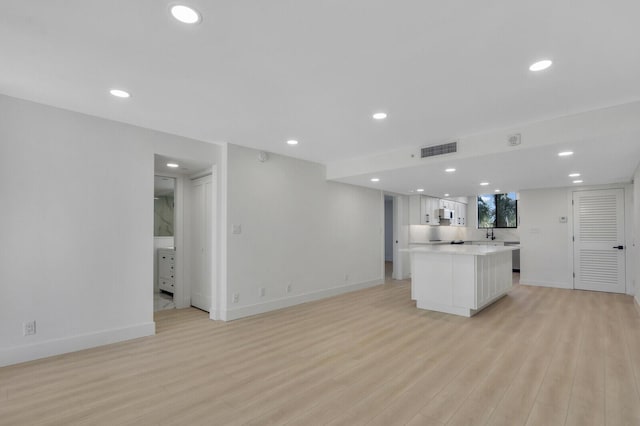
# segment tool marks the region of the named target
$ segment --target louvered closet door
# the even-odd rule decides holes
[[[583,191],[573,192],[574,243],[574,268],[575,272],[574,287],[577,289],[621,293],[625,293],[625,260],[624,223],[624,194],[622,189],[610,189],[612,190]]]

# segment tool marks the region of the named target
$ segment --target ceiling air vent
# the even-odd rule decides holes
[[[423,158],[435,156],[457,152],[457,141],[453,141],[455,142],[451,142],[439,145],[435,145],[421,148],[421,158]]]

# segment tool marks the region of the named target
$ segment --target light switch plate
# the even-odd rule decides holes
[[[560,216],[559,218],[559,222],[562,223],[567,223],[567,217],[565,216]]]
[[[242,230],[241,225],[232,225],[232,233],[235,234],[241,234]]]

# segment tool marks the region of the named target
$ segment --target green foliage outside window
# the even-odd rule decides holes
[[[517,202],[515,192],[503,194],[486,194],[478,196],[477,200],[478,212],[478,228],[517,228]]]

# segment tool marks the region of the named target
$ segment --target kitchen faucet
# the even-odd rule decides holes
[[[487,229],[486,238],[488,239],[490,236],[491,240],[495,240],[496,236],[495,238],[494,232],[494,228],[491,228],[491,235],[489,235],[489,228],[485,228]]]

